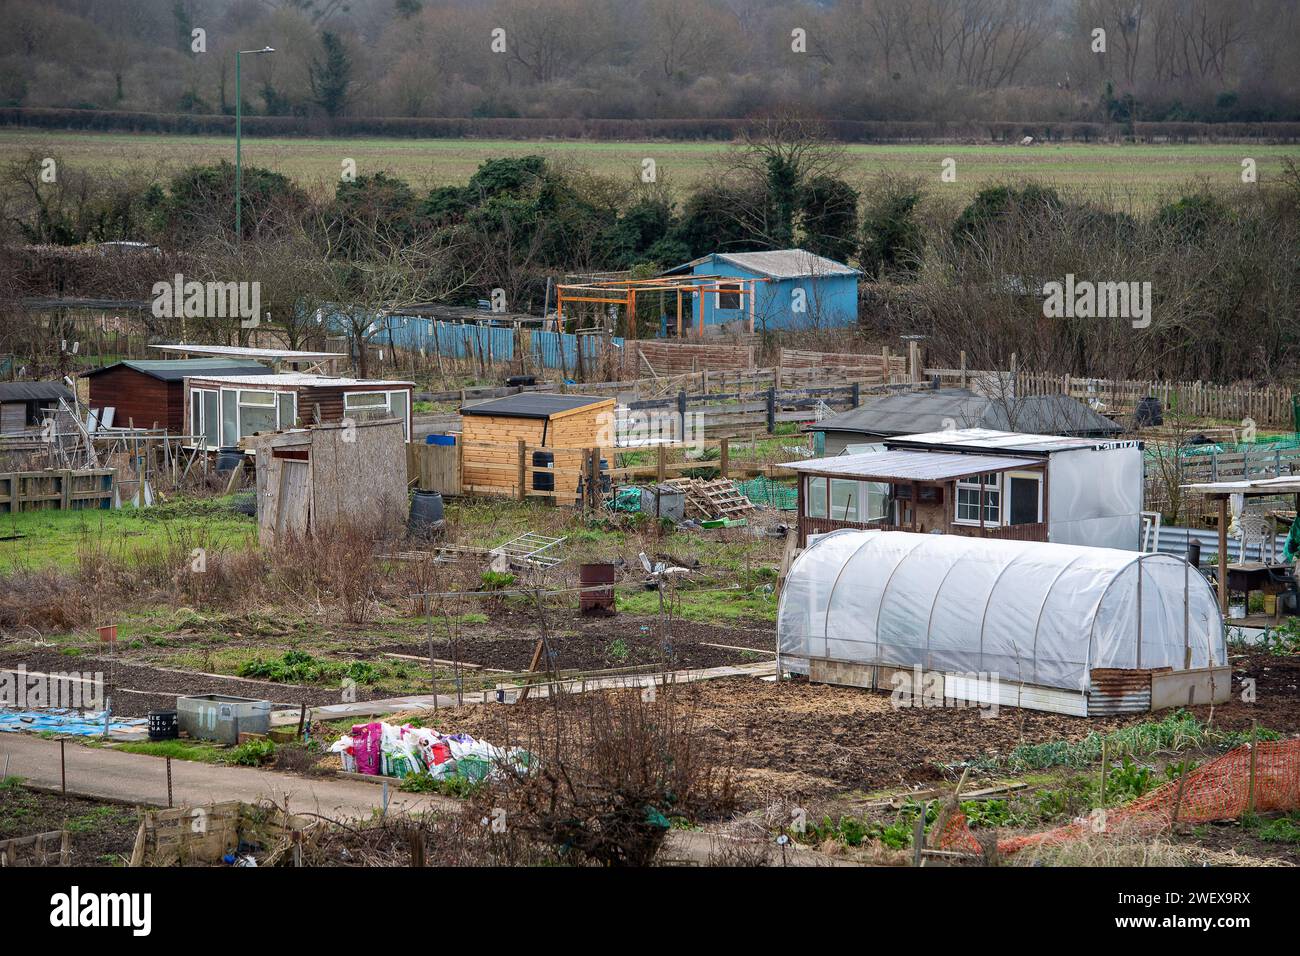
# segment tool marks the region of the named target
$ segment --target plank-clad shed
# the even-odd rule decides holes
[[[518,493],[518,442],[525,442],[529,453],[527,490],[545,490],[545,479],[539,484],[533,465],[546,466],[531,460],[534,448],[566,449],[553,454],[553,467],[564,472],[553,476],[554,491],[559,495],[576,494],[583,457],[582,450],[601,446],[603,437],[608,445],[613,434],[614,399],[589,396],[528,392],[464,406],[460,409],[463,450],[462,487],[467,492]]]
[[[254,434],[308,425],[395,418],[403,423],[404,435],[409,441],[411,423],[413,382],[342,378],[296,373],[283,373],[249,376],[242,373],[235,375],[192,376],[185,381],[185,414],[191,424],[192,434],[206,436],[208,447],[232,447]]]
[[[73,392],[62,383],[42,381],[38,382],[10,382],[0,383],[0,434],[17,433],[38,425],[42,409],[57,407],[60,398],[71,402],[74,398]]]
[[[177,434],[186,434],[184,379],[196,375],[271,375],[273,370],[258,362],[246,359],[204,358],[194,359],[125,360],[85,373],[89,383],[89,404],[94,411],[115,408],[113,427],[162,428]]]
[[[293,538],[330,533],[348,525],[399,524],[405,516],[408,505],[406,477],[405,423],[398,418],[358,422],[352,428],[336,423],[254,437],[247,442],[256,454],[256,480],[260,544],[269,547]]]

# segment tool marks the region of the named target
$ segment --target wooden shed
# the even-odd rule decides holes
[[[553,491],[558,499],[576,496],[584,459],[583,450],[600,447],[602,437],[612,436],[616,401],[610,398],[528,392],[461,407],[462,487],[466,493],[521,494],[519,475],[524,472],[525,493]],[[520,461],[521,447],[526,460]]]
[[[42,410],[58,406],[60,398],[71,403],[74,399],[73,391],[61,382],[17,382],[0,383],[0,434],[17,434],[40,426]]]
[[[273,369],[249,359],[205,358],[201,359],[125,360],[85,373],[89,383],[89,403],[91,408],[101,413],[110,408],[115,409],[111,423],[114,427],[163,428],[175,434],[186,434],[184,404],[185,398],[184,381],[186,377],[203,375],[212,376],[227,375],[256,376],[271,375]]]
[[[398,418],[355,423],[351,426],[332,424],[254,437],[247,441],[256,454],[256,485],[258,505],[259,542],[269,547],[288,538],[321,534],[348,523],[373,525],[403,522],[408,506],[404,423]]]
[[[404,438],[409,440],[411,423],[413,383],[406,381],[368,380],[289,373],[249,376],[240,375],[191,376],[186,380],[184,413],[190,424],[190,434],[206,436],[208,448],[235,446],[253,434],[311,425],[395,418],[402,422]]]

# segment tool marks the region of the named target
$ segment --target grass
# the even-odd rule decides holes
[[[227,763],[227,750],[220,745],[213,742],[177,739],[161,741],[131,741],[114,744],[113,749],[128,753],[164,758],[214,764]]]
[[[884,170],[929,179],[935,186],[967,197],[991,182],[1037,178],[1092,194],[1115,193],[1127,195],[1135,209],[1149,208],[1161,191],[1203,178],[1213,188],[1240,187],[1240,160],[1247,155],[1258,161],[1261,182],[1280,169],[1282,157],[1297,154],[1295,147],[1252,144],[1139,145],[1073,144],[1026,147],[999,145],[849,145],[850,177],[866,177]],[[716,143],[545,141],[450,139],[386,139],[264,138],[244,137],[244,162],[278,171],[308,186],[319,184],[333,192],[343,158],[354,159],[363,172],[387,171],[422,189],[465,182],[484,159],[542,152],[567,167],[579,165],[633,182],[644,158],[655,158],[661,180],[680,193],[710,176],[710,164],[723,156],[729,147]],[[0,129],[0,159],[16,158],[32,150],[59,156],[65,164],[122,171],[158,167],[164,172],[190,164],[231,158],[231,137],[183,135],[44,131]],[[956,159],[957,183],[940,186],[940,165],[945,158]]]
[[[737,589],[733,590],[711,590],[691,591],[682,589],[676,592],[679,599],[675,614],[681,620],[705,623],[730,622],[753,620],[775,621],[777,604],[770,595]],[[657,615],[659,611],[659,598],[657,592],[648,591],[618,596],[618,608],[625,613],[643,615]]]
[[[181,533],[188,532],[208,548],[244,548],[256,541],[254,519],[233,512],[219,499],[192,500],[182,499],[147,509],[78,510],[74,511],[41,510],[0,515],[0,536],[21,535],[10,540],[0,540],[0,571],[54,568],[68,571],[76,566],[80,549],[89,545],[130,554],[163,549]]]

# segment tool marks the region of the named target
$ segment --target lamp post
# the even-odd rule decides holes
[[[240,56],[245,55],[272,53],[276,52],[269,45],[259,50],[236,51],[236,168],[235,191],[235,221],[236,245],[240,244],[242,240],[241,194],[242,188],[242,163],[241,159],[242,121],[241,64]]]

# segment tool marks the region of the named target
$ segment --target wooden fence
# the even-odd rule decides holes
[[[1011,372],[960,368],[928,368],[923,371],[926,378],[937,378],[944,387],[967,387],[985,391],[1001,391],[1014,380],[1014,396],[1065,394],[1086,403],[1096,403],[1104,414],[1114,418],[1132,414],[1139,400],[1150,396],[1159,400],[1166,415],[1174,413],[1191,417],[1243,422],[1248,418],[1258,426],[1291,430],[1295,427],[1292,388],[1285,386],[1252,387],[1241,385],[1217,385],[1201,382],[1174,382],[1155,380],[1117,380],[1078,377],[1053,373],[1016,370]]]
[[[78,470],[58,469],[0,473],[0,514],[45,509],[63,510],[102,509],[112,508],[115,490],[116,469],[107,468]]]
[[[774,370],[776,387],[811,386],[836,376],[874,385],[905,381],[908,373],[908,364],[903,356],[894,355],[886,348],[880,353],[841,353],[781,348],[778,352],[778,362]]]
[[[408,480],[421,490],[438,491],[445,495],[476,495],[549,500],[559,504],[594,506],[590,492],[608,478],[615,484],[632,483],[639,479],[660,481],[699,469],[715,469],[722,477],[793,477],[792,470],[745,456],[745,442],[724,437],[715,443],[702,443],[700,458],[688,458],[684,445],[657,445],[644,448],[561,448],[519,442],[515,443],[462,442],[454,446],[411,445],[408,457]],[[536,451],[548,454],[552,464],[533,464]],[[619,465],[616,455],[645,459]],[[755,441],[748,448],[757,454]]]

